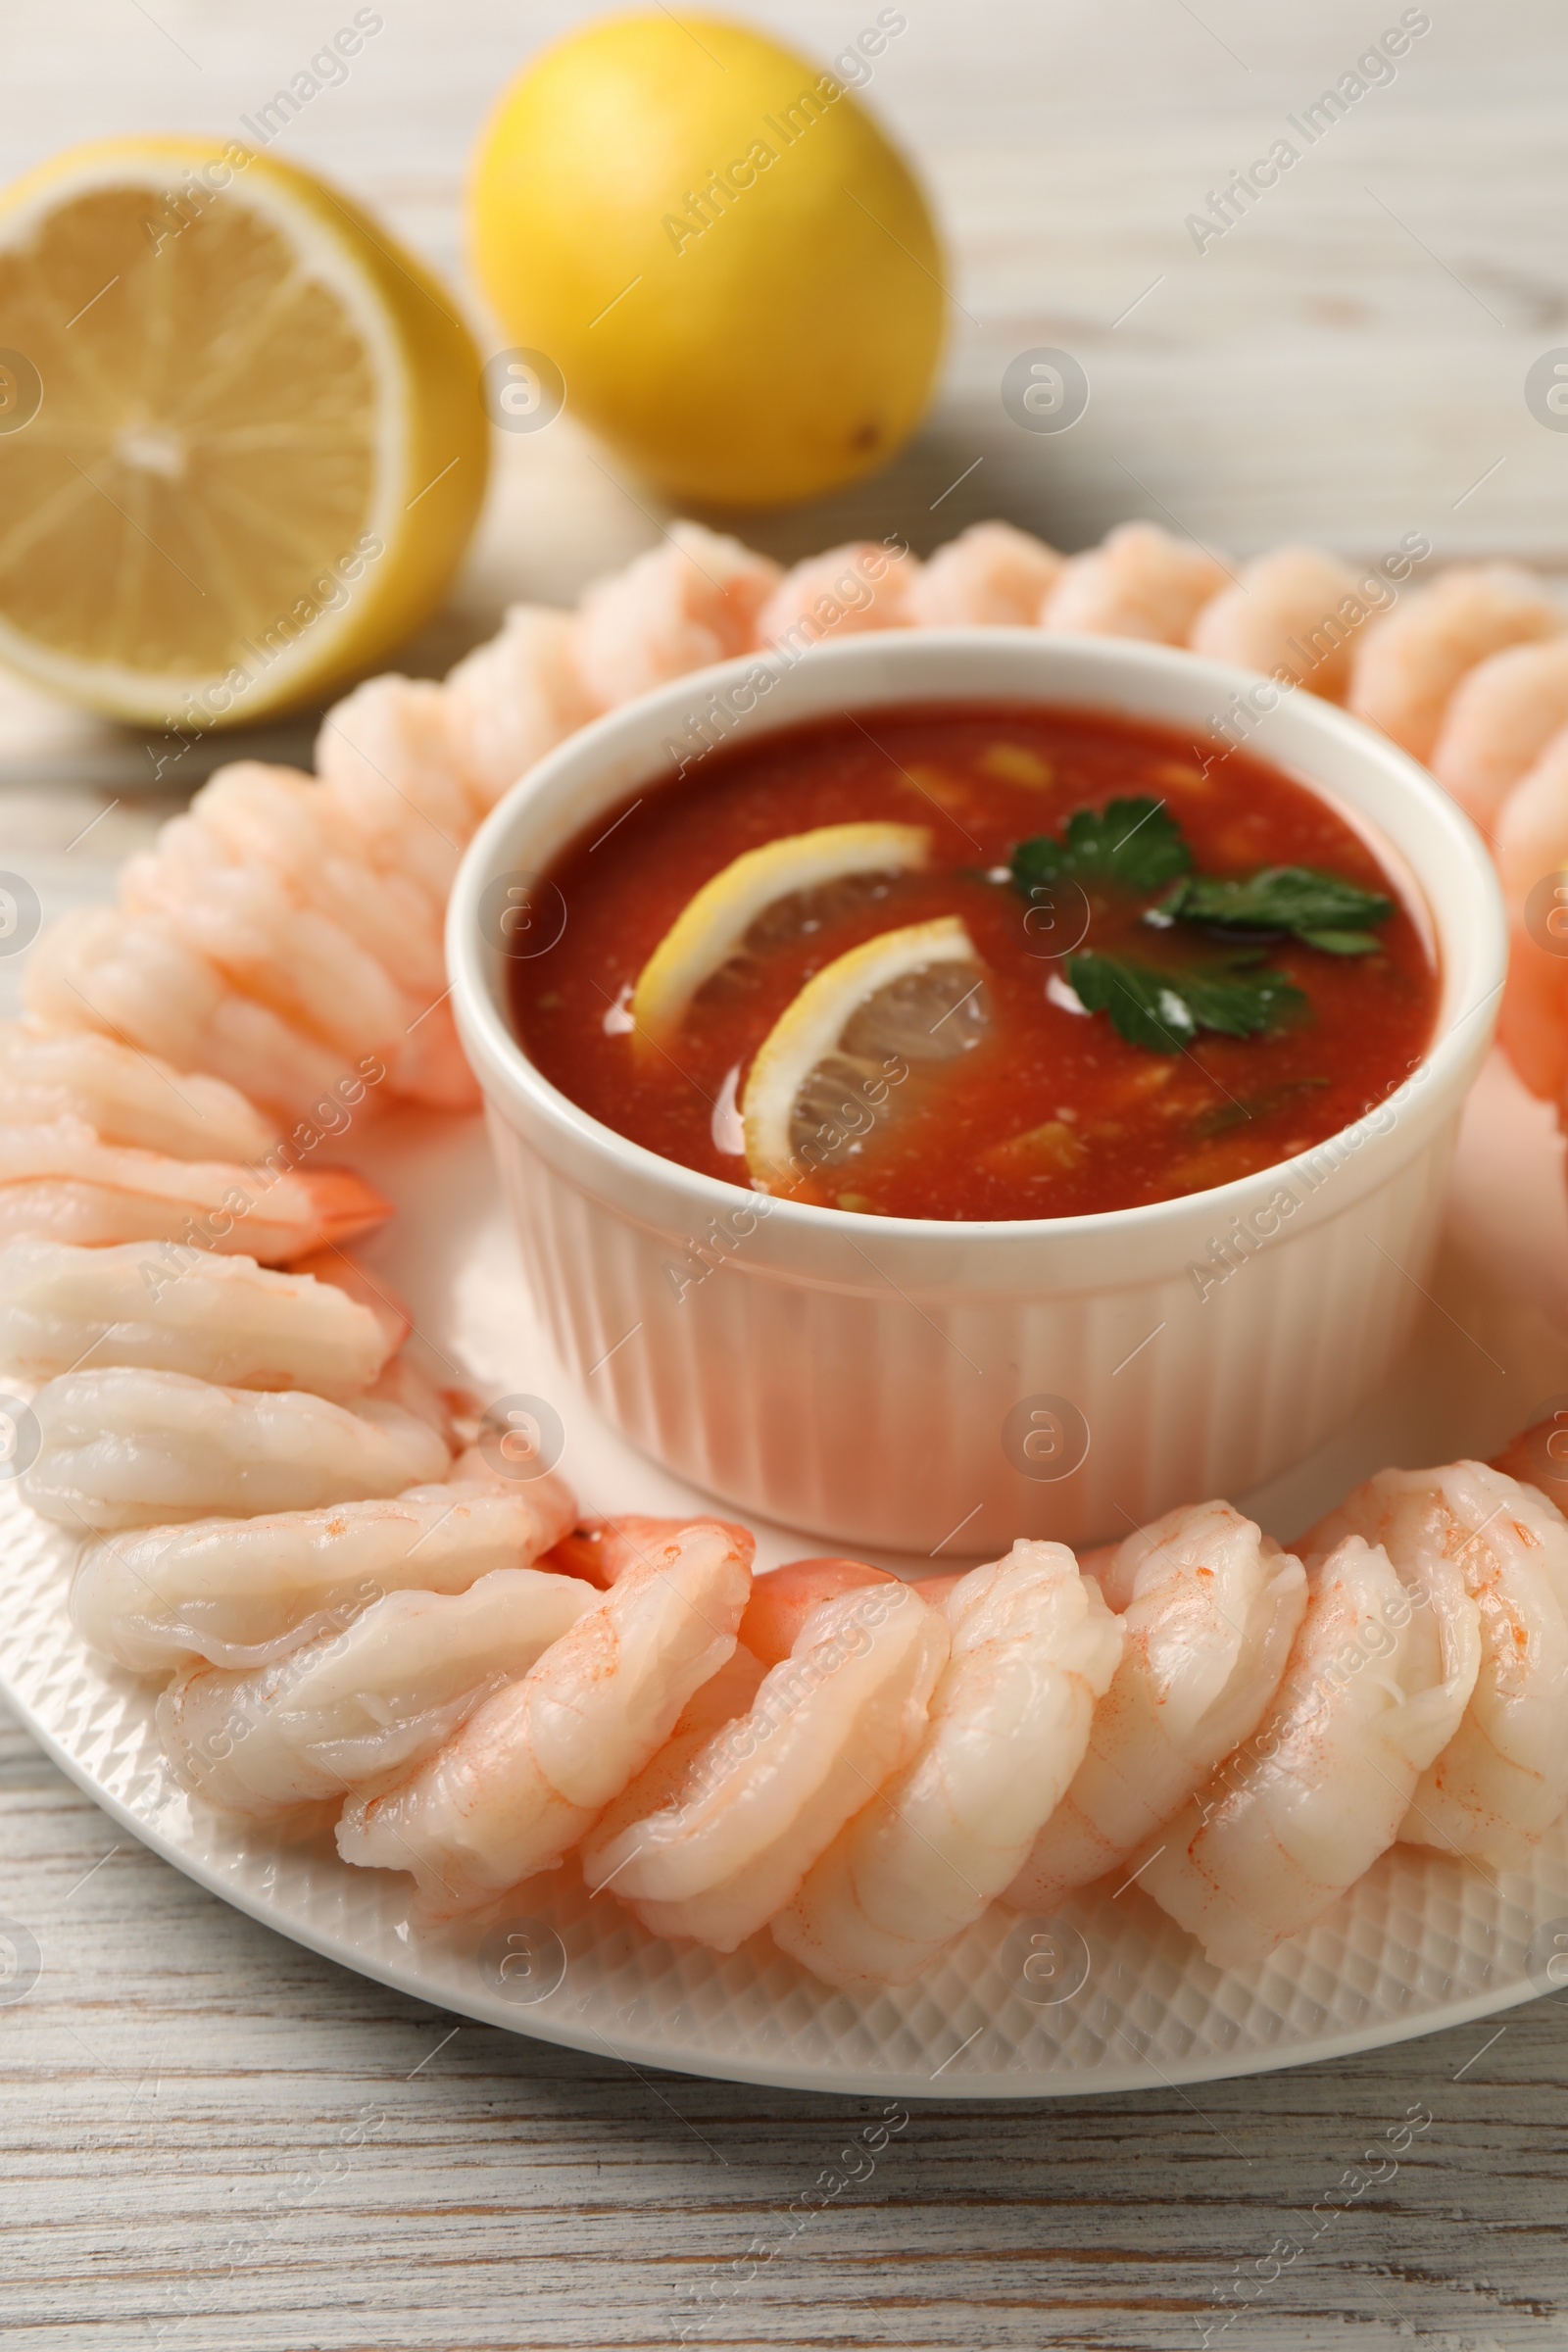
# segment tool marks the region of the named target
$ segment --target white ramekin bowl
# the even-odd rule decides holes
[[[731,1503],[841,1543],[948,1555],[994,1555],[1021,1534],[1081,1542],[1121,1533],[1180,1500],[1245,1493],[1304,1458],[1374,1393],[1407,1340],[1435,1249],[1446,1176],[1461,1106],[1489,1045],[1507,956],[1501,902],[1486,850],[1460,811],[1414,761],[1332,706],[1175,650],[1138,643],[1001,629],[875,634],[816,648],[791,664],[744,659],[682,680],[592,724],[540,762],[494,809],[467,852],[451,900],[447,947],[459,1031],[481,1085],[529,1279],[564,1360],[617,1426],[647,1452]],[[513,1035],[497,908],[517,877],[538,876],[585,826],[674,766],[706,733],[735,744],[827,712],[942,701],[1032,703],[1125,713],[1215,739],[1227,710],[1254,753],[1322,791],[1400,860],[1439,948],[1443,985],[1432,1048],[1392,1100],[1313,1152],[1209,1192],[1096,1216],[976,1224],[874,1219],[760,1196],[662,1159],[590,1118],[538,1073]]]

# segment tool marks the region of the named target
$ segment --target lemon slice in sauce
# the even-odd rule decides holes
[[[752,1064],[741,1103],[748,1163],[755,1182],[773,1193],[799,1189],[819,1172],[852,1162],[880,1119],[897,1115],[898,1087],[912,1070],[956,1059],[979,1042],[991,1018],[983,965],[960,918],[944,917],[879,935],[838,958],[808,982],[772,1029]]]
[[[739,857],[696,892],[645,965],[632,994],[630,1011],[638,1033],[653,1040],[671,1036],[701,986],[746,946],[747,935],[777,903],[802,892],[818,891],[848,878],[918,868],[927,863],[931,837],[926,829],[888,822],[858,822],[819,828],[774,841]]]

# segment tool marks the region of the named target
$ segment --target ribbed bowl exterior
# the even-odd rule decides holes
[[[1025,1534],[1081,1544],[1118,1537],[1182,1500],[1246,1493],[1305,1457],[1376,1393],[1407,1341],[1435,1250],[1456,1113],[1382,1183],[1337,1208],[1326,1200],[1304,1230],[1272,1238],[1215,1281],[1207,1259],[1156,1278],[1063,1296],[1019,1267],[1016,1293],[999,1298],[925,1294],[878,1277],[873,1237],[858,1285],[801,1278],[749,1257],[746,1243],[694,1259],[687,1233],[648,1226],[564,1177],[493,1106],[490,1129],[533,1289],[563,1358],[616,1426],[642,1449],[732,1505],[840,1542],[945,1557],[994,1552]],[[1064,1401],[1084,1426],[1048,1404],[1039,1463],[1027,1454],[1029,1399]],[[1082,1462],[1053,1475],[1087,1437]]]

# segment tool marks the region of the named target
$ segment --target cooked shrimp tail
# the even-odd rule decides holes
[[[1349,685],[1352,637],[1377,609],[1362,596],[1370,581],[1340,561],[1311,546],[1285,546],[1247,564],[1238,580],[1226,583],[1198,613],[1188,641],[1195,652],[1274,677],[1283,672],[1290,681],[1329,701],[1342,702]],[[1382,602],[1390,593],[1379,581]]]
[[[1482,1464],[1461,1461],[1433,1471],[1384,1471],[1350,1495],[1308,1541],[1320,1547],[1352,1531],[1382,1544],[1408,1583],[1457,1569],[1478,1613],[1482,1662],[1455,1735],[1418,1781],[1398,1835],[1405,1842],[1475,1855],[1502,1868],[1525,1865],[1543,1836],[1568,1805],[1568,1524],[1535,1487]]]
[[[1222,1501],[1175,1510],[1126,1540],[1102,1568],[1102,1589],[1125,1625],[1126,1646],[1112,1683],[1096,1712],[1086,1754],[1067,1794],[1046,1822],[1006,1899],[1016,1907],[1048,1913],[1070,1891],[1114,1870],[1192,1795],[1222,1758],[1251,1732],[1273,1698],[1306,1604],[1306,1578],[1299,1561],[1267,1545],[1257,1527]]]
[[[382,1370],[392,1343],[376,1316],[336,1284],[298,1271],[265,1271],[254,1259],[138,1243],[91,1249],[41,1241],[15,1241],[0,1249],[0,1366],[33,1381],[48,1380],[86,1363],[174,1371],[229,1387],[308,1390],[337,1399],[368,1389]]]
[[[1508,648],[1554,637],[1563,629],[1563,616],[1530,574],[1510,564],[1455,567],[1411,595],[1356,642],[1348,707],[1420,760],[1432,759],[1451,696],[1477,664]]]
[[[136,1674],[166,1674],[198,1659],[240,1673],[269,1665],[322,1634],[338,1632],[368,1604],[397,1590],[459,1594],[495,1571],[532,1566],[571,1524],[577,1507],[568,1488],[554,1474],[521,1484],[502,1482],[465,1459],[447,1484],[415,1487],[392,1497],[242,1519],[217,1518],[122,1534],[84,1547],[70,1594],[72,1619],[85,1642]]]
[[[662,1745],[692,1696],[730,1658],[750,1587],[750,1546],[713,1521],[688,1525],[649,1560],[632,1568],[524,1675],[490,1697],[447,1743],[407,1781],[349,1802],[336,1833],[340,1854],[356,1865],[413,1872],[427,1906],[443,1915],[474,1908],[561,1860],[593,1827],[603,1810]]]
[[[236,1088],[211,1077],[174,1068],[107,1036],[80,1029],[51,1030],[24,1022],[0,1022],[0,1073],[6,1124],[51,1123],[63,1117],[81,1121],[106,1143],[133,1146],[168,1157],[206,1161],[261,1162],[280,1141],[271,1125]]]
[[[1477,1613],[1456,1568],[1439,1563],[1409,1591],[1384,1550],[1350,1534],[1311,1569],[1308,1604],[1271,1712],[1177,1815],[1157,1832],[1136,1869],[1141,1886],[1199,1940],[1217,1967],[1250,1965],[1312,1925],[1396,1840],[1422,1774],[1454,1736],[1481,1665]]]
[[[328,1631],[270,1665],[242,1673],[200,1663],[185,1668],[159,1700],[158,1730],[176,1772],[186,1786],[219,1806],[259,1817],[344,1796],[369,1780],[416,1763],[439,1747],[494,1690],[526,1671],[594,1602],[581,1581],[519,1568],[493,1571],[459,1594],[411,1590],[392,1592],[373,1602],[340,1631]]]
[[[1135,521],[1116,526],[1100,546],[1070,558],[1048,592],[1039,618],[1044,629],[1129,637],[1178,645],[1185,645],[1200,612],[1226,585],[1226,568],[1192,542],[1178,539],[1151,522]]]
[[[556,1546],[547,1565],[581,1578],[606,1591],[630,1569],[661,1556],[663,1548],[691,1524],[689,1519],[626,1514],[582,1523]],[[754,1541],[747,1530],[736,1524],[716,1521],[743,1548]]]
[[[948,1649],[947,1622],[909,1588],[877,1586],[824,1601],[807,1618],[790,1657],[767,1673],[749,1712],[720,1731],[692,1756],[684,1778],[658,1811],[585,1849],[583,1865],[591,1886],[612,1889],[655,1935],[692,1937],[721,1951],[732,1950],[775,1916],[842,1827],[908,1758],[923,1732],[929,1698]]]
[[[1028,626],[1037,622],[1044,602],[1064,567],[1066,559],[1038,538],[1007,523],[994,520],[972,524],[929,559],[907,589],[903,605],[910,621],[917,626],[993,625]]]
[[[62,1117],[51,1122],[0,1126],[0,1242],[31,1238],[97,1247],[140,1240],[247,1255],[263,1263],[280,1263],[372,1230],[391,1213],[390,1206],[365,1180],[347,1169],[301,1170],[178,1159],[135,1147],[106,1144],[78,1118]]]
[[[842,1830],[772,1925],[773,1940],[822,1980],[833,1984],[908,1984],[968,1927],[1011,1879],[1080,1765],[1096,1705],[1107,1689],[1122,1648],[1123,1629],[1063,1544],[1020,1540],[1006,1559],[964,1576],[941,1605],[952,1647],[931,1698],[929,1719],[915,1754]]]
[[[370,1397],[340,1404],[302,1391],[259,1392],[223,1387],[172,1372],[114,1367],[70,1373],[45,1384],[31,1401],[40,1431],[40,1447],[23,1482],[25,1497],[40,1514],[80,1532],[156,1526],[181,1520],[295,1511],[400,1493],[405,1487],[444,1478],[452,1456],[444,1440],[425,1420]]]
[[[900,1581],[887,1572],[848,1558],[822,1557],[790,1562],[757,1578],[740,1632],[741,1642],[769,1668],[789,1657],[808,1616],[819,1604],[844,1592],[878,1585],[893,1585]]]

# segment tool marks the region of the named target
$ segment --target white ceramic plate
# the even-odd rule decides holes
[[[489,2024],[639,2063],[790,2087],[925,2096],[1040,2097],[1198,2082],[1362,2049],[1503,2009],[1568,1980],[1568,1827],[1551,1834],[1530,1873],[1501,1877],[1403,1848],[1387,1857],[1310,1933],[1250,1971],[1219,1972],[1135,1887],[1038,1921],[995,1910],[916,1987],[858,1996],[827,1992],[760,1936],[729,1958],[656,1941],[606,1894],[591,1902],[569,1864],[483,1921],[430,1935],[411,1924],[406,1877],[344,1867],[326,1842],[294,1842],[192,1807],[163,1767],[147,1690],[87,1654],[70,1629],[64,1605],[73,1545],[22,1506],[12,1486],[0,1488],[0,1689],[59,1765],[117,1820],[188,1875],[280,1933],[372,1978]],[[1435,1292],[1401,1377],[1357,1427],[1250,1505],[1275,1534],[1295,1535],[1374,1467],[1489,1452],[1568,1386],[1568,1216],[1551,1118],[1494,1061],[1468,1111]],[[620,1442],[552,1362],[523,1290],[479,1123],[409,1120],[371,1135],[353,1155],[400,1206],[398,1219],[365,1253],[410,1300],[427,1364],[452,1366],[487,1394],[542,1394],[558,1406],[567,1433],[563,1465],[586,1509],[671,1512],[708,1503]],[[821,1547],[780,1528],[759,1529],[762,1566]]]

